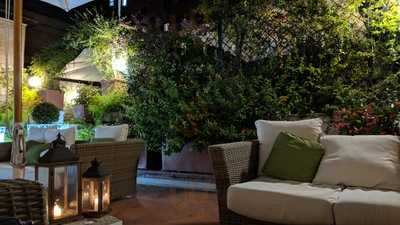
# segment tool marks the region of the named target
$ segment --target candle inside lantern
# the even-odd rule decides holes
[[[88,201],[89,197],[89,193],[88,192],[84,192],[83,195],[83,201],[86,201],[84,202]]]
[[[56,202],[53,209],[53,216],[56,217],[60,217],[62,214],[62,209]]]
[[[98,197],[95,197],[94,202],[94,210],[97,211],[98,209],[99,200]]]

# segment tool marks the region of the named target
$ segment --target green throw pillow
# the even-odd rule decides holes
[[[270,155],[263,168],[262,175],[274,178],[304,182],[312,182],[313,179],[316,173],[323,155],[324,155],[324,150],[318,142],[302,138],[293,134],[285,132],[281,132],[278,136],[275,142]]]
[[[34,141],[28,141],[26,144],[27,151],[26,156],[26,160],[28,165],[33,165],[38,163],[40,156],[41,153],[49,148],[49,144],[45,143],[42,143]]]

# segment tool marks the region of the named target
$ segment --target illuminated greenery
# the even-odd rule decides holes
[[[28,74],[24,71],[22,82],[22,102],[23,110],[22,115],[24,123],[29,120],[29,116],[31,112],[33,107],[40,101],[39,95],[37,90],[32,88],[28,87]],[[13,96],[13,80],[11,75],[8,82],[9,85],[8,90],[8,102],[0,102],[0,126],[5,126],[8,128],[12,128],[13,118],[13,107],[14,101]],[[0,87],[6,88],[6,80],[5,76],[0,76]]]
[[[125,110],[124,103],[126,96],[125,89],[120,89],[112,90],[105,94],[101,94],[99,89],[91,86],[86,86],[81,88],[79,92],[79,96],[76,100],[76,104],[83,105],[87,111],[85,117],[85,123],[99,125],[105,122],[109,123],[116,124],[122,123],[122,116]]]
[[[28,73],[32,75],[38,76],[42,78],[44,82],[43,86],[52,89],[59,89],[58,83],[56,79],[60,75],[66,64],[73,60],[79,53],[78,49],[73,49],[66,46],[64,42],[61,41],[41,50],[41,52],[33,57],[31,64],[28,69]]]
[[[85,48],[91,49],[92,54],[91,58],[98,69],[104,73],[109,78],[114,78],[115,72],[112,67],[112,63],[113,57],[123,54],[130,54],[129,50],[126,47],[126,40],[128,39],[129,35],[133,28],[125,25],[117,19],[109,19],[94,11],[88,11],[78,16],[76,25],[72,26],[64,39],[64,41],[68,47],[75,49],[81,50]]]
[[[155,150],[164,149],[170,152],[179,151],[184,143],[192,141],[200,148],[210,144],[255,138],[254,121],[258,119],[286,119],[293,116],[300,117],[306,114],[321,113],[329,115],[346,107],[346,112],[364,110],[366,105],[374,105],[375,109],[372,115],[380,118],[372,128],[363,129],[375,133],[384,132],[395,133],[396,120],[384,118],[398,112],[389,109],[399,100],[400,70],[399,60],[400,46],[399,32],[400,16],[399,3],[394,0],[352,0],[346,1],[310,0],[284,0],[269,2],[253,0],[230,1],[226,0],[203,1],[200,9],[211,24],[211,32],[220,33],[218,24],[222,25],[224,33],[216,36],[225,37],[224,41],[233,42],[237,48],[219,55],[216,59],[215,49],[206,46],[190,34],[159,33],[143,34],[133,37],[131,46],[138,51],[130,60],[130,106],[129,114],[137,134],[147,140],[148,148]],[[364,113],[358,113],[359,118],[355,117],[345,123],[361,120]],[[222,63],[222,70],[216,68]],[[253,60],[248,60],[249,53]]]
[[[116,74],[112,67],[112,63],[113,57],[125,54],[131,54],[131,52],[127,51],[124,43],[132,29],[122,23],[116,19],[109,19],[94,11],[87,11],[77,16],[75,25],[69,27],[66,35],[58,42],[44,49],[34,57],[29,68],[29,73],[44,78],[46,87],[53,89],[59,89],[58,84],[55,78],[61,75],[66,64],[73,60],[82,50],[87,48],[91,50],[91,59],[98,69],[104,73],[106,79],[114,79]]]
[[[84,14],[80,22],[74,26],[63,40],[63,47],[78,52],[85,48],[93,49],[92,62],[111,79],[116,76],[111,64],[114,57],[123,55],[129,58],[129,73],[125,75],[129,85],[128,97],[122,92],[112,92],[105,97],[98,94],[82,93],[79,103],[87,106],[93,123],[104,123],[104,115],[109,114],[111,109],[117,109],[127,115],[133,133],[146,140],[148,149],[153,150],[179,151],[185,142],[192,142],[200,149],[210,144],[255,138],[254,121],[258,119],[285,119],[316,113],[336,115],[340,112],[355,112],[349,120],[344,118],[338,123],[344,123],[353,129],[360,129],[364,131],[394,133],[397,122],[394,115],[399,112],[390,107],[400,99],[400,40],[399,35],[400,13],[398,0],[350,0],[346,1],[310,0],[283,0],[275,1],[241,0],[237,1],[223,0],[213,1],[207,0],[202,2],[200,12],[204,13],[211,26],[210,32],[236,46],[230,51],[218,52],[215,46],[208,45],[190,32],[142,32],[113,19],[108,19],[93,13]],[[368,114],[379,118],[373,127],[363,127],[363,112],[371,105],[375,106],[373,112]],[[58,68],[58,61],[47,64],[49,68]]]

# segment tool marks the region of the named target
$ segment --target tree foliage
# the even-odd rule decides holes
[[[130,58],[130,117],[134,123],[134,130],[147,141],[150,149],[166,149],[170,151],[178,151],[185,142],[192,141],[199,146],[249,138],[254,138],[254,121],[258,119],[286,119],[294,115],[298,116],[321,112],[329,115],[340,110],[362,112],[367,105],[373,105],[376,110],[368,114],[379,118],[373,128],[363,129],[379,133],[380,131],[391,132],[396,122],[384,118],[397,112],[389,109],[400,99],[398,90],[399,80],[399,32],[400,16],[399,3],[394,0],[351,0],[345,1],[311,0],[271,1],[243,0],[237,1],[220,0],[216,1],[203,1],[199,10],[205,14],[214,35],[223,41],[233,43],[234,48],[216,56],[215,49],[190,34],[142,34],[137,37],[132,37],[130,46],[138,52]],[[356,113],[356,118],[351,117],[351,121],[341,121],[349,124],[362,118],[365,113]],[[219,61],[223,61],[224,70],[216,70]]]

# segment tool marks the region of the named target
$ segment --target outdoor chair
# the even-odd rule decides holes
[[[145,146],[143,141],[139,139],[129,139],[126,141],[117,142],[85,143],[77,143],[71,146],[71,148],[79,157],[82,164],[81,172],[83,173],[86,169],[90,167],[90,162],[95,158],[102,162],[102,166],[111,174],[111,195],[112,199],[122,198],[133,194],[136,190],[136,186],[137,166],[140,154],[144,149]]]

